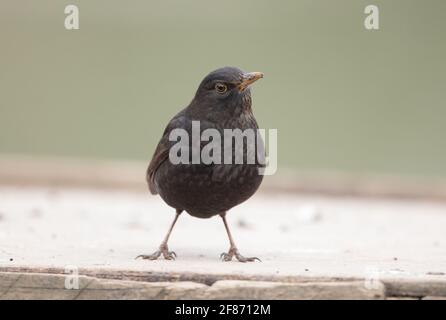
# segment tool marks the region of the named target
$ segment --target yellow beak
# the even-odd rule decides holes
[[[264,74],[260,72],[249,72],[251,73],[247,73],[243,74],[241,83],[238,86],[239,91],[243,91],[244,90],[250,85],[256,81],[261,78],[263,78]]]

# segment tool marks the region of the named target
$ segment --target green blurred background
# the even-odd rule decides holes
[[[0,5],[0,153],[99,158],[149,160],[164,127],[172,115],[190,102],[201,79],[211,70],[226,65],[237,66],[247,71],[263,71],[266,77],[253,87],[254,112],[261,127],[279,129],[279,168],[290,167],[303,171],[327,170],[331,171],[411,175],[446,176],[446,1],[397,0],[387,1],[268,1],[264,0],[188,1],[119,1],[1,0]],[[380,11],[380,31],[368,31],[363,27],[365,5],[378,4]],[[80,30],[70,31],[64,29],[64,7],[69,4],[78,4],[80,12]]]

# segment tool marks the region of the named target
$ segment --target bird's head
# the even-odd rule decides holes
[[[190,106],[196,113],[205,114],[213,113],[214,114],[219,114],[223,113],[229,115],[234,115],[251,109],[251,100],[250,85],[259,79],[264,77],[262,72],[254,72],[246,73],[239,69],[234,67],[224,67],[211,72],[203,79],[199,86],[193,101]]]

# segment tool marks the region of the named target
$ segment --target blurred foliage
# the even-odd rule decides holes
[[[215,68],[227,65],[237,66],[247,71],[263,71],[266,77],[253,87],[254,110],[261,127],[279,129],[279,166],[308,170],[331,170],[421,175],[446,175],[446,80],[446,0],[411,0],[373,1],[380,9],[380,31],[367,31],[363,26],[365,6],[373,2],[356,0],[330,1],[270,1],[266,0],[228,1],[109,1],[3,0],[0,5],[0,152],[149,160],[163,129],[170,117],[191,100],[202,77]],[[80,31],[64,30],[64,6],[77,3],[80,10]]]

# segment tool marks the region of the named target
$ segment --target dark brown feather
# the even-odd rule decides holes
[[[154,178],[157,168],[168,158],[169,150],[169,145],[167,145],[161,140],[157,147],[150,163],[147,170],[146,177],[150,193],[154,195],[158,194],[158,189],[157,191]]]
[[[165,129],[162,137],[158,144],[151,161],[147,169],[146,174],[146,178],[150,192],[155,195],[159,193],[156,187],[155,178],[156,171],[163,162],[168,159],[169,155],[170,148],[172,143],[169,139],[169,135],[171,130],[177,128],[181,128],[184,121],[185,110],[184,109],[174,116]]]

